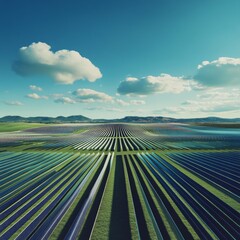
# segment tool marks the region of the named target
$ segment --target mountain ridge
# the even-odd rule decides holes
[[[65,116],[52,117],[42,116],[32,117],[28,117],[14,116],[8,115],[10,116],[5,116],[1,118],[0,117],[0,122],[20,122],[39,123],[59,123],[78,122],[87,122],[91,121],[91,119],[81,115],[75,115],[64,117]]]
[[[82,115],[73,115],[65,117],[66,116],[49,117],[45,116],[29,117],[14,116],[10,115],[9,116],[5,116],[0,118],[0,122],[18,122],[41,123],[69,123],[94,122],[92,123],[103,122],[108,123],[113,122],[136,123],[190,123],[194,122],[203,123],[233,123],[240,122],[240,118],[225,118],[216,117],[194,118],[173,118],[161,116],[148,116],[144,117],[134,116],[128,116],[118,119],[93,119],[86,117]]]

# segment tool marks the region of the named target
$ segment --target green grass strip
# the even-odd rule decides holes
[[[135,210],[132,197],[132,193],[131,192],[129,179],[126,167],[125,159],[123,162],[125,178],[125,180],[127,195],[128,204],[129,214],[129,218],[131,233],[131,238],[134,239],[138,239],[140,238],[138,228],[136,217]]]
[[[96,240],[104,240],[109,239],[110,230],[111,218],[112,202],[113,198],[114,186],[114,182],[116,163],[116,156],[114,156],[114,157],[108,180],[107,181],[106,186],[102,200],[99,210],[98,214],[94,227],[93,231],[91,235],[91,239]]]

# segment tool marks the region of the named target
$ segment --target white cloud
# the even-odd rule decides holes
[[[138,78],[134,77],[127,77],[126,80],[130,82],[132,81],[133,82],[138,80]]]
[[[120,99],[115,99],[115,102],[120,105],[123,106],[128,106],[129,104],[129,103]]]
[[[41,96],[36,93],[29,93],[31,94],[27,94],[26,97],[37,100],[42,99],[48,99],[48,97],[46,96]]]
[[[100,106],[96,107],[89,107],[85,108],[86,110],[93,111],[101,111],[116,112],[124,112],[124,110],[118,108],[110,107],[105,107]]]
[[[118,88],[118,93],[122,95],[148,95],[156,93],[175,93],[175,94],[191,90],[191,86],[194,82],[191,80],[186,80],[181,77],[175,77],[168,74],[162,74],[159,76],[149,76],[141,78],[127,78],[123,81],[120,84]]]
[[[93,82],[102,77],[100,70],[88,59],[80,55],[77,51],[61,50],[55,52],[51,51],[51,46],[45,43],[40,42],[36,43],[32,43],[30,46],[20,48],[19,55],[19,59],[13,64],[13,68],[15,72],[21,75],[25,76],[40,75],[44,75],[52,77],[56,82],[63,84],[73,84],[75,81],[84,79]]]
[[[216,100],[222,101],[232,99],[240,99],[240,89],[230,89],[224,88],[226,89],[220,88],[211,88],[204,91],[200,93],[202,94],[198,94],[197,97],[198,99],[205,100],[209,101]]]
[[[56,103],[69,104],[74,104],[77,102],[75,100],[68,97],[61,97],[59,98],[58,98],[54,100]]]
[[[92,98],[86,99],[82,99],[78,98],[77,101],[81,103],[93,103],[97,101]],[[100,102],[102,101],[100,100],[99,100]]]
[[[143,100],[132,100],[131,99],[130,104],[135,105],[144,105],[146,102]]]
[[[90,89],[78,89],[72,93],[78,100],[78,101],[83,102],[96,102],[94,101],[103,102],[113,102],[113,97],[110,96],[102,92],[97,91]]]
[[[202,113],[206,113],[210,114],[227,112],[236,110],[240,110],[240,89],[228,89],[228,90],[221,88],[217,88],[219,89],[209,89],[202,93],[198,95],[196,100],[188,100],[182,103],[181,106],[171,107],[167,107],[157,112],[165,114],[163,113],[177,114]]]
[[[119,105],[123,106],[136,105],[141,105],[145,104],[145,101],[143,100],[131,100],[128,102],[125,101],[120,99],[115,99],[115,102]]]
[[[29,88],[34,91],[42,91],[43,89],[42,88],[35,85],[30,85]]]
[[[56,100],[57,99],[65,96],[63,95],[65,94],[59,93],[53,93],[55,94],[50,94],[49,96]]]
[[[21,106],[24,104],[22,102],[18,101],[6,101],[4,102],[6,105],[15,106]]]
[[[211,62],[209,61],[203,61],[198,67],[198,71],[194,78],[196,80],[200,83],[206,86],[233,86],[240,85],[240,58],[219,57],[218,59]]]
[[[212,61],[203,61],[198,67],[198,71],[196,75],[190,79],[188,79],[185,77],[175,77],[168,74],[162,74],[159,76],[149,76],[141,78],[132,77],[128,77],[121,82],[117,90],[118,94],[123,95],[127,95],[132,96],[136,95],[140,96],[144,96],[156,93],[173,93],[177,94],[186,91],[194,90],[198,90],[205,91],[208,87],[239,86],[240,84],[240,58],[221,57],[216,60]]]

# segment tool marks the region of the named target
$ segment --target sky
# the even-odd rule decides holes
[[[28,0],[14,1],[0,0],[0,117],[8,115],[33,116],[58,116],[83,115],[92,118],[120,118],[126,116],[161,116],[183,118],[215,116],[229,118],[240,117],[240,0],[144,0],[100,1],[64,0],[34,1]]]

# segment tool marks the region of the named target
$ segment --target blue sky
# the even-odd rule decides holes
[[[240,117],[240,0],[207,0],[197,1],[187,0],[179,1],[175,0],[125,1],[79,1],[75,0],[61,1],[6,1],[0,0],[0,28],[1,32],[0,45],[0,79],[1,83],[0,108],[0,116],[11,115],[34,116],[83,115],[93,118],[116,118],[131,115],[147,116],[152,115],[161,115],[173,117],[203,117],[207,116]]]

